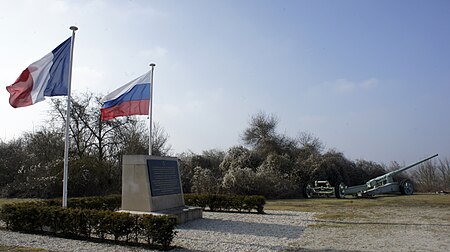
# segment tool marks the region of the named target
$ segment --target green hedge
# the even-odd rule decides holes
[[[95,238],[102,241],[113,240],[117,242],[134,243],[140,243],[140,241],[145,241],[150,245],[158,245],[165,249],[169,248],[172,241],[176,233],[174,229],[176,224],[176,219],[167,216],[139,215],[132,215],[128,213],[121,213],[108,210],[101,210],[74,208],[64,208],[57,206],[52,206],[53,202],[42,202],[33,202],[4,204],[0,210],[0,219],[6,223],[7,228],[14,231],[18,231],[36,233],[43,233],[58,236],[86,239]]]
[[[82,239],[100,239],[101,241],[112,240],[116,242],[133,243],[139,243],[143,241],[151,245],[158,245],[165,249],[169,248],[176,233],[175,229],[176,219],[171,217],[147,215],[139,216],[126,213],[113,212],[121,207],[121,195],[112,195],[112,196],[77,198],[69,198],[68,203],[68,208],[62,208],[60,199],[4,204],[0,210],[0,220],[4,221],[10,230],[35,233],[42,233],[59,236]],[[211,211],[245,211],[250,212],[255,209],[257,213],[264,213],[265,198],[260,196],[220,195],[208,194],[184,194],[185,205],[198,206]]]
[[[107,196],[96,196],[92,197],[74,198],[69,198],[67,204],[69,208],[77,208],[88,209],[105,210],[116,211],[120,209],[121,203],[121,195],[111,195]],[[63,205],[61,199],[51,199],[45,201],[48,205],[57,206]]]
[[[184,194],[185,204],[191,206],[198,206],[204,209],[207,208],[211,211],[236,211],[240,212],[245,211],[249,212],[254,211],[258,213],[264,213],[263,209],[265,204],[265,198],[261,196],[227,195],[223,194]],[[93,209],[102,210],[109,210],[114,211],[119,210],[121,203],[121,195],[111,195],[109,196],[95,197],[73,198],[68,198],[68,208],[74,208]],[[47,204],[54,206],[61,206],[61,199],[54,199],[52,200],[46,200]]]
[[[236,211],[240,212],[245,211],[250,212],[254,210],[258,213],[264,213],[265,198],[262,196],[253,196],[231,195],[209,194],[184,194],[184,199],[186,205],[202,207],[204,209],[209,208],[210,211]]]

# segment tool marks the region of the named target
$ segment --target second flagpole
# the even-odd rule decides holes
[[[68,167],[69,145],[69,131],[70,117],[71,87],[72,73],[73,53],[75,37],[75,32],[79,29],[75,26],[71,26],[69,30],[72,30],[72,35],[71,46],[69,66],[68,87],[67,106],[66,116],[65,135],[65,144],[64,159],[63,182],[63,198],[62,207],[67,208],[68,188]]]
[[[150,93],[149,112],[149,154],[151,157],[152,153],[152,118],[153,112],[152,114],[153,94],[153,88],[154,84],[153,82],[154,68],[156,65],[155,63],[151,63],[150,65],[151,69],[151,76],[150,89]]]

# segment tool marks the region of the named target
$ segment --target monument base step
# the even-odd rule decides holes
[[[133,214],[142,215],[146,214],[157,215],[174,216],[177,220],[177,224],[181,224],[197,219],[201,219],[203,211],[201,207],[185,206],[181,207],[179,207],[167,209],[151,212],[136,211],[130,210],[120,210],[117,212],[121,212]]]

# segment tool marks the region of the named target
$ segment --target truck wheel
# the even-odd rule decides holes
[[[407,179],[404,179],[400,184],[400,191],[402,195],[412,195],[414,191],[413,184],[411,180]]]
[[[341,198],[345,198],[345,193],[344,188],[345,190],[345,184],[343,183],[337,183],[335,186],[335,197],[341,199]]]

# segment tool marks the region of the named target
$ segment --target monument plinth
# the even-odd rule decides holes
[[[198,207],[188,207],[184,205],[184,201],[178,162],[177,158],[169,157],[162,157],[143,155],[124,155],[122,163],[122,206],[121,211],[143,214],[168,215],[176,215],[179,224],[190,220],[202,218],[202,209]]]

